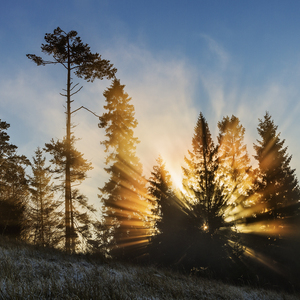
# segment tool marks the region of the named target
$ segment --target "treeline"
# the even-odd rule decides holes
[[[219,132],[216,145],[212,139],[208,124],[202,113],[199,114],[192,141],[192,149],[185,158],[185,165],[182,169],[183,173],[183,191],[174,190],[170,176],[162,159],[158,157],[157,164],[153,169],[148,188],[153,200],[156,234],[153,235],[147,248],[150,261],[155,261],[164,266],[171,266],[204,275],[216,277],[232,281],[276,287],[285,287],[291,290],[298,289],[298,283],[300,278],[298,253],[300,245],[299,227],[300,223],[300,190],[295,171],[290,165],[291,157],[268,111],[259,121],[257,129],[260,137],[254,145],[257,168],[252,168],[244,139],[245,130],[236,116],[224,117],[218,124]]]
[[[278,285],[284,284],[291,289],[296,289],[300,274],[299,250],[300,238],[298,231],[300,223],[299,206],[300,190],[295,170],[291,168],[291,158],[274,122],[268,112],[260,119],[257,127],[259,138],[254,145],[257,168],[252,167],[244,140],[245,129],[236,116],[226,116],[218,124],[219,133],[215,142],[212,138],[207,120],[200,112],[194,131],[191,150],[187,152],[183,169],[183,188],[174,187],[163,159],[159,156],[149,179],[143,175],[143,167],[136,153],[136,148],[139,141],[133,132],[137,125],[134,108],[124,86],[115,76],[117,71],[108,60],[103,60],[100,55],[91,53],[88,44],[83,44],[75,31],[65,32],[58,28],[45,36],[46,44],[42,44],[42,51],[55,59],[50,62],[32,54],[26,55],[38,65],[58,64],[67,69],[66,111],[67,121],[66,136],[60,140],[53,139],[42,148],[37,148],[31,161],[24,156],[17,155],[17,146],[10,144],[7,132],[9,126],[5,121],[0,122],[1,172],[0,209],[0,226],[1,234],[17,237],[37,245],[60,248],[70,253],[80,251],[96,253],[108,258],[158,264],[207,276],[212,276],[237,282]],[[105,146],[105,169],[110,179],[99,188],[98,196],[102,206],[102,219],[96,218],[96,210],[78,188],[92,166],[75,147],[76,138],[71,132],[72,98],[81,88],[76,91],[71,79],[72,72],[77,76],[89,81],[106,78],[112,79],[111,85],[104,91],[105,111],[99,118],[99,130],[105,130],[106,140],[99,142]],[[44,155],[50,156],[48,164]]]

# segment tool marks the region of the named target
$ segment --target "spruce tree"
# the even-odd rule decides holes
[[[187,242],[186,249],[181,257],[185,257],[185,267],[193,268],[202,267],[207,268],[216,273],[221,274],[223,268],[227,267],[233,257],[236,258],[240,256],[244,249],[240,242],[240,238],[237,232],[231,230],[232,224],[225,221],[233,201],[233,195],[239,184],[238,173],[232,169],[232,162],[223,151],[226,151],[227,145],[233,138],[230,132],[226,133],[225,127],[221,132],[219,137],[220,145],[215,145],[212,138],[207,122],[202,113],[200,113],[194,131],[194,135],[192,141],[192,149],[189,153],[189,157],[185,157],[186,167],[183,167],[184,176],[183,180],[183,184],[185,191],[183,195],[190,207],[186,210],[188,216],[186,223],[186,234],[180,239]],[[228,180],[232,180],[232,175],[236,182],[233,183]],[[226,124],[225,120],[219,124]],[[232,187],[226,186],[231,183]]]
[[[145,222],[147,212],[148,204],[145,198],[147,193],[146,188],[146,181],[142,175],[142,165],[136,154],[136,146],[139,142],[138,138],[134,137],[134,129],[138,123],[134,116],[134,106],[130,103],[131,99],[124,90],[125,85],[121,85],[119,80],[115,79],[110,87],[105,90],[104,95],[106,99],[105,112],[101,117],[99,127],[105,128],[107,140],[101,142],[105,147],[105,152],[108,153],[106,160],[106,171],[110,177],[103,187],[99,189],[101,193],[99,197],[104,206],[105,225],[114,233],[113,240],[115,245],[114,250],[115,255],[125,255],[127,250],[126,247],[139,245],[144,246],[147,242]]]
[[[184,248],[183,238],[187,229],[184,222],[187,215],[185,210],[181,202],[177,197],[173,190],[171,176],[167,170],[164,162],[160,156],[157,158],[157,165],[154,166],[149,179],[148,193],[152,202],[152,215],[153,223],[151,227],[152,231],[150,236],[149,249],[150,258],[161,263],[169,264],[169,263],[174,262],[180,258],[182,250],[182,245]]]
[[[152,207],[151,211],[153,218],[151,227],[152,231],[150,234],[150,240],[152,247],[156,248],[160,242],[156,235],[160,235],[167,230],[164,225],[168,223],[168,208],[170,205],[170,198],[172,195],[172,184],[171,177],[169,173],[166,169],[165,164],[160,155],[157,160],[157,165],[154,166],[150,176],[149,181],[148,192],[150,196]]]
[[[247,201],[251,192],[252,185],[254,174],[253,170],[250,164],[250,160],[244,140],[245,128],[240,124],[240,120],[232,114],[231,119],[227,116],[223,117],[222,121],[218,122],[219,133],[218,140],[218,158],[219,164],[218,171],[218,175],[223,184],[226,189],[224,192],[228,194],[230,204],[232,209],[239,205],[241,210]],[[231,214],[232,210],[229,210],[226,214],[226,216],[232,218]]]
[[[28,159],[23,155],[17,155],[17,146],[10,143],[10,137],[6,132],[10,126],[7,122],[0,120],[0,199],[0,234],[9,235],[17,237],[21,237],[21,235],[24,223],[24,215],[26,204],[28,197],[28,183],[26,178],[25,169],[30,163]]]
[[[258,162],[259,166],[259,177],[257,181],[257,185],[256,192],[258,196],[258,200],[263,206],[265,212],[269,212],[274,218],[280,217],[280,210],[285,207],[294,205],[298,203],[300,199],[300,190],[297,178],[295,174],[295,169],[291,168],[290,164],[292,156],[288,154],[287,149],[284,145],[285,141],[280,139],[280,133],[277,132],[278,126],[275,125],[269,113],[267,111],[263,120],[259,119],[259,124],[257,129],[261,139],[256,141],[258,143],[253,145],[256,152],[255,158]]]
[[[172,184],[171,177],[169,173],[166,169],[165,164],[160,155],[157,160],[157,165],[153,166],[153,171],[151,172],[151,176],[148,181],[149,182],[148,191],[152,199],[152,207],[151,211],[155,218],[155,226],[159,232],[163,232],[161,222],[162,215],[166,215],[166,204],[168,207],[168,198],[173,195],[172,188]]]
[[[48,167],[45,166],[46,159],[43,155],[42,150],[38,147],[33,158],[33,162],[31,166],[32,170],[32,174],[29,178],[30,203],[27,208],[27,236],[29,240],[38,245],[55,247],[61,240],[62,233],[59,229],[59,224],[61,224],[62,218],[62,214],[58,207],[62,204],[61,201],[55,200],[54,190],[52,181],[52,177]]]
[[[187,166],[182,168],[184,173],[183,185],[186,191],[188,199],[192,206],[192,213],[194,216],[196,226],[201,223],[201,230],[213,235],[224,223],[224,213],[228,205],[228,194],[224,193],[224,186],[217,175],[219,166],[218,155],[218,147],[214,145],[207,122],[202,113],[200,113],[197,122],[194,135],[192,141],[192,151],[189,151],[189,158],[185,157],[185,162]]]

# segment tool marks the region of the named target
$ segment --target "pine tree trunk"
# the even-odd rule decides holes
[[[71,234],[70,209],[71,199],[71,195],[70,172],[70,138],[71,116],[71,101],[70,97],[71,83],[71,73],[70,58],[70,54],[69,41],[68,43],[68,63],[67,86],[67,107],[66,130],[66,159],[65,194],[65,227],[66,225],[65,249],[67,253],[71,253],[71,238],[70,240]]]

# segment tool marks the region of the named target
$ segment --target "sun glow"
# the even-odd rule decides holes
[[[208,231],[209,228],[207,224],[203,224],[202,228],[204,231]]]
[[[169,173],[170,173],[174,189],[177,190],[181,191],[179,192],[184,192],[183,186],[182,183],[182,176],[178,171],[173,168],[174,169],[170,169]]]
[[[281,241],[287,238],[295,237],[295,226],[285,218],[283,213],[270,207],[268,200],[263,199],[266,194],[275,194],[272,189],[259,190],[255,184],[259,181],[258,170],[254,170],[250,165],[246,149],[241,140],[242,129],[236,130],[232,126],[229,131],[220,138],[219,152],[210,156],[216,155],[216,160],[211,159],[204,168],[202,164],[204,160],[198,152],[189,160],[178,160],[175,156],[167,155],[167,149],[163,149],[165,155],[161,157],[149,172],[149,176],[143,176],[130,165],[125,158],[120,158],[114,169],[118,175],[114,179],[118,184],[118,199],[123,201],[110,202],[113,206],[112,223],[115,217],[119,223],[114,232],[118,243],[113,250],[121,249],[128,253],[138,253],[139,257],[154,254],[158,257],[168,256],[174,242],[174,236],[183,242],[181,253],[174,251],[177,261],[185,260],[188,255],[193,255],[199,251],[203,257],[196,261],[205,264],[206,255],[215,252],[216,256],[225,257],[244,266],[255,261],[259,267],[264,266],[282,275],[280,264],[273,266],[275,259],[267,257],[266,246],[280,245]],[[152,197],[144,186],[151,187],[151,183],[155,188]],[[168,186],[172,181],[173,193],[168,194]],[[185,163],[190,169],[180,168]],[[200,161],[192,162],[193,157]],[[157,192],[159,188],[163,189],[162,193]],[[233,118],[235,126],[239,123]],[[285,209],[284,204],[278,209]],[[199,258],[189,259],[193,262]],[[267,162],[271,161],[269,155]]]

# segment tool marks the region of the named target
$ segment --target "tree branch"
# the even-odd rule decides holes
[[[83,106],[80,107],[72,112],[70,113],[72,114],[78,111],[83,108],[84,109],[88,111],[97,117],[100,118],[100,116],[95,113],[87,108]]]

